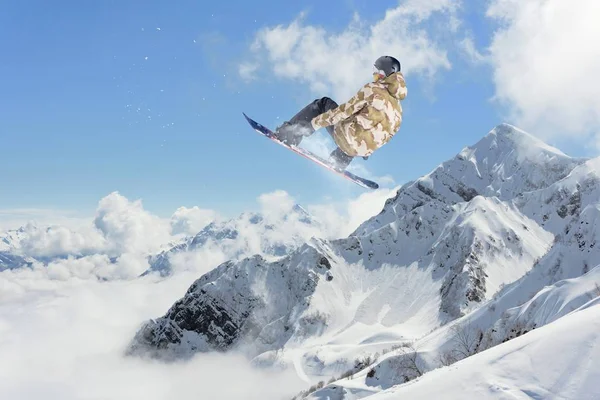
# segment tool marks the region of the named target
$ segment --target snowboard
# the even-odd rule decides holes
[[[270,139],[284,147],[304,157],[329,170],[365,188],[374,189],[378,189],[379,185],[375,182],[358,176],[346,170],[343,170],[336,167],[322,158],[307,150],[297,146],[289,145],[277,139],[274,133],[270,129],[255,121],[243,113],[244,116],[252,128],[260,134]]]

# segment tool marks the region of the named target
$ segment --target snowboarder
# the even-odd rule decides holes
[[[315,100],[275,130],[275,134],[277,138],[290,145],[298,146],[304,137],[312,135],[317,129],[325,127],[338,147],[330,155],[330,161],[338,168],[343,170],[350,164],[354,157],[359,156],[366,160],[372,153],[390,140],[399,129],[402,121],[402,108],[400,103],[407,95],[406,85],[399,61],[392,56],[382,56],[374,62],[373,81],[366,84],[346,103],[339,105],[328,96]]]

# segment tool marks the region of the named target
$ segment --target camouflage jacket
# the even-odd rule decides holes
[[[389,141],[399,129],[402,121],[402,108],[400,103],[407,95],[406,83],[402,74],[397,72],[375,82],[369,83],[362,87],[355,96],[345,103],[314,118],[311,122],[314,129],[334,125],[334,132],[333,139],[342,151],[351,156],[368,156]]]

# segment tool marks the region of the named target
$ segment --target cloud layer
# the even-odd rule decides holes
[[[45,226],[29,223],[16,232],[10,234],[0,248],[24,257],[32,257],[38,260],[34,265],[34,270],[50,279],[67,281],[72,278],[97,280],[130,279],[136,278],[150,267],[148,257],[171,248],[186,238],[195,235],[212,221],[219,223],[226,221],[217,212],[196,207],[177,209],[170,218],[161,218],[145,210],[140,200],[129,200],[115,191],[100,200],[94,217],[76,227],[70,227],[54,224]],[[189,271],[202,274],[230,258],[259,254],[268,255],[268,249],[293,248],[315,237],[330,239],[346,236],[363,220],[380,211],[386,198],[393,194],[393,190],[383,189],[353,199],[319,205],[309,205],[304,208],[316,219],[314,223],[305,223],[306,214],[292,211],[298,201],[284,191],[265,193],[257,198],[258,211],[264,219],[260,224],[252,222],[254,213],[246,213],[231,224],[219,225],[217,229],[235,229],[239,235],[235,240],[219,241],[209,241],[196,251],[178,254],[170,259],[174,272]]]
[[[142,322],[165,312],[199,276],[226,259],[227,255],[217,246],[209,246],[199,251],[178,254],[172,259],[176,273],[165,280],[152,275],[132,280],[148,267],[145,255],[182,233],[193,232],[215,213],[197,208],[178,208],[170,219],[159,218],[144,209],[141,201],[131,201],[117,193],[111,193],[99,202],[95,218],[77,229],[54,225],[48,228],[30,225],[24,229],[24,238],[19,244],[22,250],[37,255],[76,254],[80,256],[57,259],[46,265],[37,262],[33,267],[0,272],[0,398],[21,399],[36,398],[69,400],[94,397],[103,399],[140,398],[151,400],[178,398],[267,399],[290,398],[307,386],[293,371],[255,370],[241,355],[200,355],[186,363],[166,364],[122,356],[124,350]],[[367,193],[349,201],[305,207],[326,223],[326,235],[332,237],[349,233],[364,219],[379,212],[385,200],[393,191],[381,190]],[[277,234],[284,236],[297,231],[298,219],[288,212],[297,203],[287,192],[275,191],[258,197],[259,210],[269,220],[287,217]]]
[[[63,400],[95,398],[108,400],[125,398],[153,400],[180,398],[231,399],[272,399],[289,398],[304,386],[292,371],[281,372],[254,370],[245,359],[236,355],[201,355],[186,363],[176,364],[162,364],[121,356],[128,342],[143,320],[164,313],[174,300],[182,296],[195,276],[183,274],[172,279],[159,282],[143,279],[132,282],[112,282],[102,283],[81,280],[53,281],[37,273],[25,270],[0,274],[0,285],[3,289],[0,307],[0,399],[30,399],[38,398]]]

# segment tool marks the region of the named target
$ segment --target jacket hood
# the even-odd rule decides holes
[[[396,72],[379,81],[384,84],[388,92],[395,98],[399,100],[403,100],[407,94],[407,90],[405,81],[403,76],[401,72]]]

